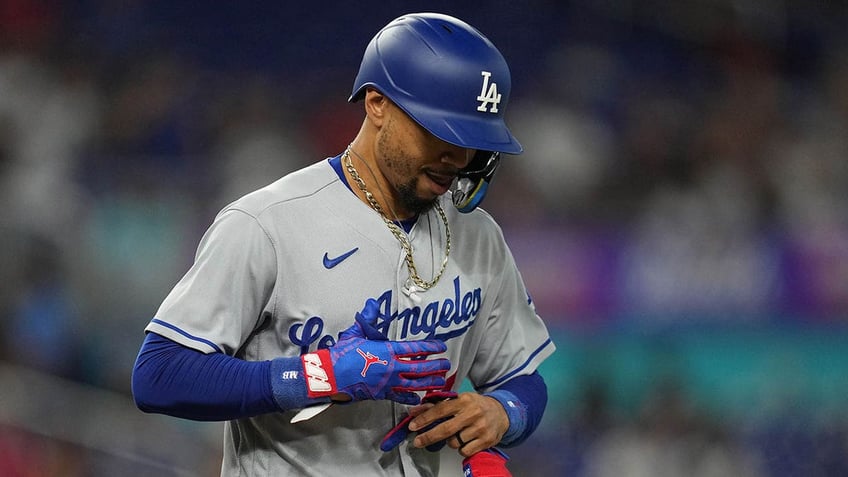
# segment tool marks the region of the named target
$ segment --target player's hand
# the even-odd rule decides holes
[[[424,406],[409,410],[416,415],[408,424],[409,431],[419,432],[413,442],[414,447],[426,447],[442,441],[446,442],[449,447],[457,449],[460,455],[468,457],[497,445],[510,426],[508,417],[502,405],[496,399],[477,393],[467,392],[459,394],[455,399],[444,400],[431,406]]]
[[[386,434],[381,442],[380,447],[382,451],[387,452],[395,448],[408,437],[411,432],[408,426],[412,419],[421,412],[436,403],[448,399],[452,399],[457,397],[457,393],[452,391],[435,391],[426,393],[422,401],[422,405],[411,409],[406,416],[393,428]],[[440,451],[446,442],[443,440],[426,446],[427,450],[434,452]],[[421,431],[425,432],[443,421],[443,420],[436,420]]]
[[[329,348],[303,355],[302,359],[307,380],[307,391],[310,398],[332,396],[334,400],[352,401],[387,399],[406,404],[418,404],[421,398],[415,392],[441,389],[445,384],[445,376],[451,366],[447,358],[427,359],[432,355],[442,353],[447,349],[445,344],[438,340],[402,341],[389,341],[375,328],[378,306],[375,300],[368,300],[362,312],[356,314],[356,323],[340,334],[338,342]]]

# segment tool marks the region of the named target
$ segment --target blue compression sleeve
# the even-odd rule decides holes
[[[547,404],[547,387],[541,375],[537,371],[529,375],[519,376],[506,382],[496,390],[485,394],[501,402],[506,411],[510,422],[509,428],[499,444],[504,447],[513,447],[525,441],[538,427]]]
[[[206,421],[218,421],[248,417],[295,407],[305,403],[298,400],[300,393],[293,389],[288,391],[288,401],[277,396],[273,389],[283,388],[279,383],[272,383],[272,365],[279,373],[281,369],[297,369],[301,366],[299,357],[257,362],[245,361],[220,353],[205,354],[182,345],[154,333],[148,333],[141,348],[133,370],[132,391],[136,404],[142,411],[161,413],[188,419]]]

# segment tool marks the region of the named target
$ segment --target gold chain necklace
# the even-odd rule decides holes
[[[446,269],[451,246],[451,236],[447,218],[445,213],[438,202],[433,205],[441,218],[445,228],[446,236],[445,256],[442,262],[441,267],[437,274],[429,281],[422,279],[417,270],[413,257],[413,248],[406,233],[396,223],[389,219],[371,192],[367,190],[365,183],[352,163],[350,152],[352,147],[348,146],[342,156],[346,168],[358,187],[364,194],[371,208],[376,211],[400,244],[405,254],[405,262],[410,274],[410,279],[416,287],[422,291],[426,291],[436,285]],[[415,290],[408,286],[406,293],[412,297]]]

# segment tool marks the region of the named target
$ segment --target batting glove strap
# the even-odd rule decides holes
[[[496,399],[504,408],[507,414],[509,422],[509,428],[500,441],[500,445],[508,447],[522,436],[527,426],[528,418],[526,406],[511,392],[504,390],[496,390],[485,395]]]
[[[490,448],[475,454],[463,460],[462,464],[464,477],[512,477],[511,472],[507,469],[506,464],[509,458],[505,453],[495,448]]]
[[[305,371],[305,364],[302,357],[283,357],[272,360],[270,368],[272,393],[277,406],[283,411],[302,408],[317,404],[330,402],[329,394],[323,395],[316,393],[310,396],[307,390],[307,379]]]

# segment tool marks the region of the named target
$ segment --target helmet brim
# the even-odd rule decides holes
[[[464,114],[452,113],[408,100],[403,103],[392,101],[413,120],[436,137],[448,143],[465,148],[497,152],[514,155],[523,154],[523,147],[518,140],[514,137],[502,118],[494,116],[489,119],[483,120],[478,116],[470,117]],[[374,88],[382,94],[388,97],[380,86],[372,83],[367,83],[358,91],[349,97],[349,102],[355,102],[363,98],[365,90],[369,86]]]
[[[469,118],[464,115],[441,112],[441,114],[427,114],[421,115],[414,110],[416,106],[402,108],[410,117],[438,138],[451,144],[471,149],[500,152],[508,154],[517,155],[523,153],[523,147],[510,131],[501,118],[494,117],[489,120],[481,121],[479,117]],[[422,116],[429,119],[425,122],[418,118]]]

